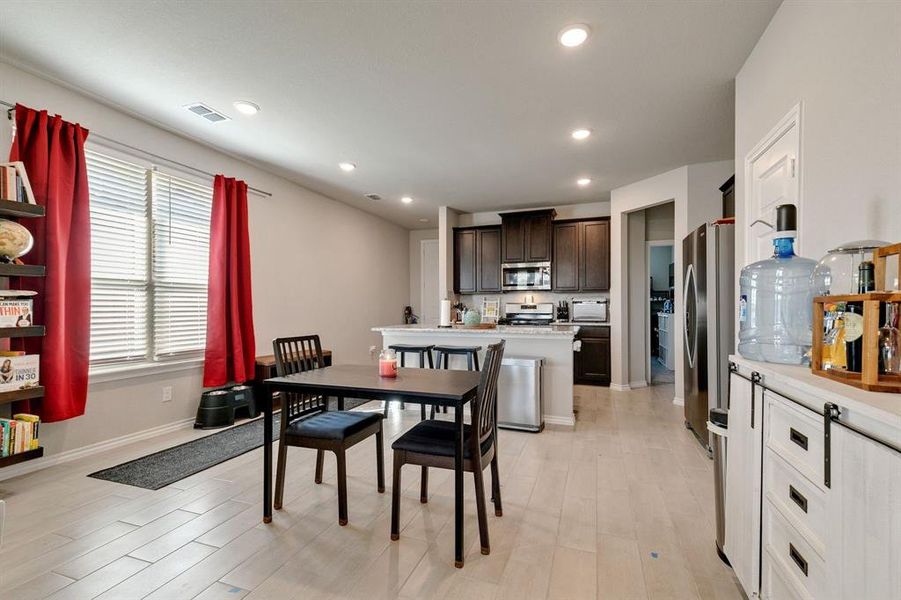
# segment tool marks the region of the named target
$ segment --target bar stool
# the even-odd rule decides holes
[[[433,348],[436,354],[436,362],[437,368],[449,369],[449,357],[453,355],[465,356],[467,361],[467,370],[480,371],[478,352],[482,350],[482,346],[461,346],[435,345]],[[435,414],[435,406],[431,408],[430,418],[434,418]],[[447,413],[447,407],[443,407],[443,412]]]
[[[406,354],[417,354],[419,357],[419,368],[424,368],[426,359],[427,359],[429,369],[434,368],[432,350],[435,346],[431,345],[394,344],[389,346],[389,349],[394,350],[399,356],[400,367],[405,367],[405,358]],[[426,409],[424,403],[421,407],[421,417],[424,421],[426,414]],[[389,401],[385,401],[384,416],[388,417],[388,411]],[[401,408],[404,409],[404,403],[401,403]]]

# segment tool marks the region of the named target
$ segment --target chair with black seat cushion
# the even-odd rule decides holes
[[[467,370],[480,371],[478,353],[482,350],[482,346],[462,346],[436,345],[432,348],[435,353],[435,364],[437,368],[449,369],[449,356],[459,355],[466,357],[467,365]],[[432,405],[430,414],[430,418],[435,418],[436,408]],[[445,413],[449,412],[446,406],[439,409]]]
[[[497,382],[505,345],[504,340],[488,347],[476,397],[471,404],[472,424],[464,424],[464,471],[473,473],[475,487],[479,528],[482,554],[490,554],[490,549],[482,470],[490,463],[492,474],[492,499],[494,503],[496,516],[502,516],[502,508],[498,466],[496,414],[497,394]],[[401,467],[406,464],[420,465],[422,469],[420,502],[428,502],[428,467],[434,467],[455,470],[455,423],[430,419],[416,424],[393,443],[393,469],[391,535],[392,540],[399,540],[399,529],[401,486]]]
[[[418,364],[419,368],[424,368],[427,359],[429,369],[433,367],[432,351],[433,345],[394,344],[389,346],[389,349],[394,350],[399,357],[399,365],[401,368],[406,367],[405,360],[406,354],[413,354],[418,355],[419,359]],[[384,406],[384,417],[388,416],[389,401],[386,400]],[[421,407],[421,418],[425,420],[426,414],[426,409],[424,403]],[[404,403],[401,401],[401,409],[405,408]]]
[[[346,449],[375,434],[377,454],[377,484],[379,494],[384,492],[384,463],[382,417],[379,413],[356,411],[328,411],[328,397],[299,393],[282,393],[281,398],[280,442],[279,446],[274,507],[281,510],[283,501],[287,451],[289,445],[317,450],[315,474],[315,483],[321,484],[325,450],[334,452],[337,460],[338,496],[339,504],[339,524],[345,526],[348,521],[346,473]],[[322,367],[324,364],[319,335],[275,339],[273,345],[278,376],[285,376]]]

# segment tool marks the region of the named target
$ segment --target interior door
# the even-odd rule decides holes
[[[772,229],[763,224],[749,225],[759,219],[775,226],[775,207],[784,204],[795,204],[800,216],[800,187],[799,166],[800,144],[800,113],[795,109],[772,134],[759,143],[757,149],[746,158],[745,170],[748,181],[747,222],[750,228],[747,233],[747,262],[750,263],[768,257],[772,252],[771,235]]]
[[[439,312],[440,308],[439,295],[439,268],[439,240],[421,240],[421,307],[419,308],[420,322],[430,324],[435,324],[439,322]]]

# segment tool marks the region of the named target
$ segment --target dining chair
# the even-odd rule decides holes
[[[497,402],[497,382],[505,345],[504,340],[488,346],[476,396],[471,405],[471,424],[464,424],[464,471],[473,473],[476,497],[481,547],[482,554],[489,555],[490,549],[482,470],[490,463],[492,475],[492,496],[496,516],[502,516],[502,509],[497,450],[496,406]],[[434,467],[455,470],[455,422],[430,419],[419,422],[401,436],[392,444],[393,454],[393,470],[391,532],[391,540],[399,540],[399,529],[401,486],[401,468],[406,464],[413,464],[422,466],[420,502],[428,502],[428,467]]]
[[[382,417],[379,413],[356,411],[328,410],[328,397],[301,393],[282,393],[281,406],[280,441],[278,455],[274,509],[282,509],[288,445],[317,450],[315,473],[315,483],[321,485],[325,450],[336,454],[339,513],[339,523],[342,527],[348,523],[346,465],[346,450],[374,434],[376,439],[377,469],[377,486],[379,494],[385,492]],[[273,345],[278,377],[282,377],[324,367],[319,335],[309,335],[275,339]]]

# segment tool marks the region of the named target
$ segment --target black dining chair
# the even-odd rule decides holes
[[[279,446],[274,507],[281,510],[283,500],[287,453],[288,446],[316,449],[317,453],[315,472],[315,483],[321,484],[325,450],[334,452],[337,460],[337,474],[339,511],[339,523],[342,527],[348,523],[346,465],[346,450],[374,434],[376,439],[377,459],[377,484],[379,493],[385,492],[382,417],[379,413],[356,411],[328,410],[328,397],[298,393],[281,393],[281,404],[280,442]],[[280,377],[324,367],[319,335],[309,335],[275,339],[273,344],[277,373]]]
[[[490,554],[490,549],[482,470],[490,463],[492,475],[492,499],[494,503],[496,516],[502,516],[502,507],[498,465],[496,416],[497,394],[497,382],[505,345],[503,340],[488,347],[480,379],[477,396],[471,404],[471,424],[464,424],[464,471],[473,473],[475,487],[479,528],[482,554]],[[422,469],[420,502],[428,502],[428,467],[434,467],[455,470],[455,422],[429,419],[419,422],[401,436],[392,444],[393,454],[393,475],[391,533],[391,540],[399,540],[399,527],[401,488],[401,467],[406,464],[420,465]]]

